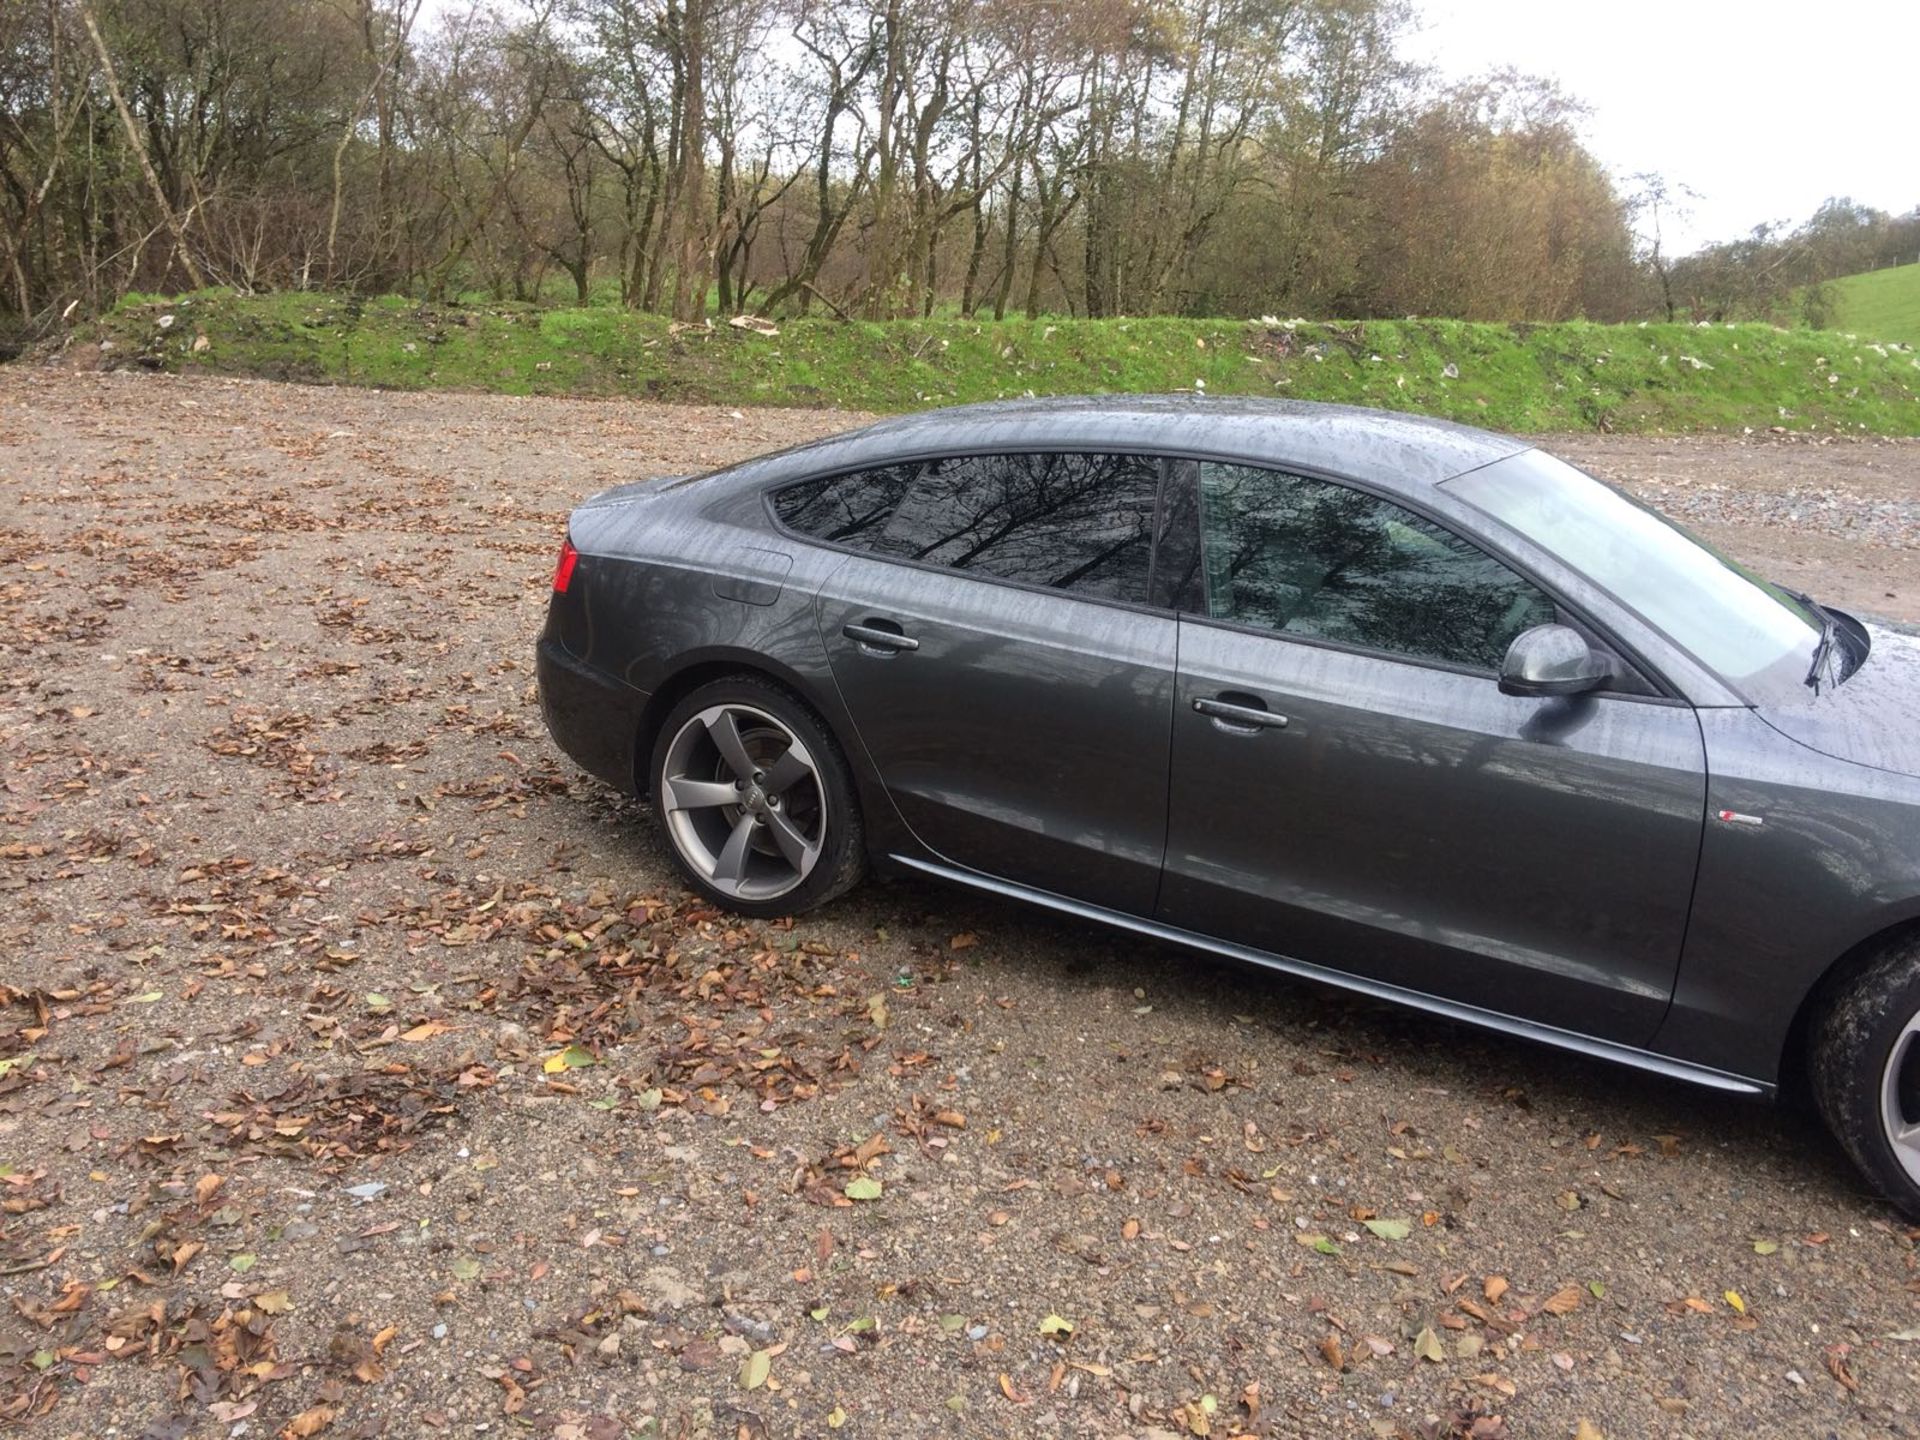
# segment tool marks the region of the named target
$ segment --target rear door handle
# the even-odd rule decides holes
[[[1218,698],[1201,697],[1192,702],[1193,711],[1212,718],[1219,728],[1244,732],[1262,729],[1285,729],[1289,722],[1287,716],[1269,710],[1252,697]]]
[[[872,619],[864,622],[846,624],[841,633],[869,651],[908,652],[919,649],[919,641],[904,634],[896,622]]]

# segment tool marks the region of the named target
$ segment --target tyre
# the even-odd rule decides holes
[[[1854,1162],[1909,1220],[1920,1222],[1920,935],[1910,934],[1885,949],[1834,994],[1813,1028],[1809,1076],[1814,1099],[1827,1124]]]
[[[670,851],[692,888],[720,906],[749,916],[768,918],[805,912],[843,894],[858,882],[865,867],[863,828],[849,770],[837,743],[813,711],[786,689],[756,676],[740,675],[702,685],[673,707],[658,730],[649,765],[649,795]]]

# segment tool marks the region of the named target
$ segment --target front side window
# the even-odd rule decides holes
[[[917,480],[893,514],[873,548],[882,555],[1133,604],[1146,601],[1160,463],[1151,457],[1077,453],[1037,453],[954,457],[925,462]]]
[[[1422,661],[1497,671],[1512,640],[1525,630],[1555,621],[1555,606],[1544,593],[1475,546],[1398,505],[1346,486],[1252,466],[1204,462],[1199,467],[1201,562],[1205,613],[1216,619]]]
[[[1448,481],[1445,488],[1505,524],[1605,590],[1730,683],[1750,688],[1757,697],[1804,700],[1809,693],[1804,681],[1823,627],[1815,614],[1799,600],[1717,552],[1667,520],[1557,458],[1536,450],[1515,455]]]

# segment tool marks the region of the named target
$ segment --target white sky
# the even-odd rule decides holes
[[[1733,238],[1768,220],[1802,221],[1829,195],[1842,195],[1899,214],[1920,203],[1920,0],[1580,0],[1415,0],[1419,19],[1406,47],[1408,57],[1460,79],[1505,65],[1554,78],[1592,109],[1584,137],[1599,159],[1622,177],[1652,169],[1699,192],[1690,221],[1666,234],[1670,250]]]

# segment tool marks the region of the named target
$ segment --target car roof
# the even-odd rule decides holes
[[[1434,419],[1366,408],[1275,399],[1174,394],[1070,397],[1002,401],[916,412],[819,440],[738,467],[732,474],[769,483],[945,451],[1020,449],[1177,452],[1320,471],[1391,489],[1416,490],[1532,447],[1514,438]]]

